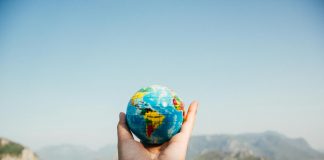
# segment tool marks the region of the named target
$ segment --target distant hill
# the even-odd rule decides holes
[[[256,156],[248,152],[229,152],[213,151],[209,151],[205,153],[199,155],[194,158],[196,160],[266,160],[265,158]]]
[[[70,145],[66,144],[64,145],[49,146],[44,148],[43,148],[37,152],[40,158],[40,160],[109,160],[114,159],[115,156],[116,158],[117,149],[115,145],[108,145],[96,151],[90,149],[86,147],[74,145]]]
[[[245,153],[248,156],[253,156],[254,158],[258,158],[270,160],[324,160],[324,154],[311,148],[307,142],[303,138],[292,139],[278,133],[270,131],[261,133],[242,134],[236,135],[219,135],[197,136],[192,137],[189,147],[188,154],[188,160],[193,160],[197,157],[202,157],[207,154],[214,153],[221,153],[233,155]]]
[[[232,135],[225,134],[219,135],[193,136],[190,142],[187,155],[187,160],[324,160],[324,154],[310,147],[308,143],[304,139],[300,138],[293,139],[272,131],[268,131],[261,133],[255,133]],[[81,146],[69,145],[59,145],[57,146],[52,146],[41,149],[37,152],[41,160],[106,160],[117,159],[117,149],[116,145],[108,145],[96,151]]]
[[[0,160],[37,160],[38,158],[36,154],[34,153],[29,149],[25,147],[20,144],[16,143],[4,138],[0,138]]]

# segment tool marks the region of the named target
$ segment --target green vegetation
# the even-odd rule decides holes
[[[21,155],[24,148],[23,146],[16,143],[13,143],[11,142],[5,145],[0,145],[0,158],[4,155],[8,155],[8,154],[13,156],[17,156]]]

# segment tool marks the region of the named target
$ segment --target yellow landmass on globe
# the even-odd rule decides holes
[[[143,98],[148,92],[136,92],[134,96],[133,94],[133,98],[132,96],[131,100],[132,105],[136,106],[134,105],[136,105],[135,101],[136,102],[135,100],[142,100]]]
[[[145,113],[144,118],[147,121],[146,126],[146,133],[148,137],[150,137],[153,131],[154,133],[155,129],[159,127],[162,123],[165,117],[166,116],[162,115],[155,111],[150,110]]]

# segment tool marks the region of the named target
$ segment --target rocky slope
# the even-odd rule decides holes
[[[17,143],[16,143],[4,138],[0,138],[0,160],[38,160],[37,155],[34,153],[29,149]]]

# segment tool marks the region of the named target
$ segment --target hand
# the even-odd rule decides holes
[[[119,160],[179,160],[185,160],[188,145],[191,133],[193,128],[196,115],[197,111],[198,103],[196,102],[192,102],[185,117],[185,120],[183,124],[179,133],[178,133],[169,140],[161,145],[145,145],[135,140],[128,127],[126,123],[125,117],[125,113],[121,112],[119,116],[119,122],[117,127],[118,139],[118,154]]]

